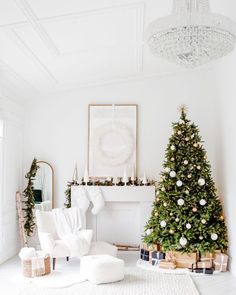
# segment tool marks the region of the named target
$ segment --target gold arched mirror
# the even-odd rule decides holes
[[[34,185],[34,188],[35,208],[42,211],[51,211],[54,207],[54,170],[51,164],[45,161],[37,161],[38,169],[35,177],[33,187]]]

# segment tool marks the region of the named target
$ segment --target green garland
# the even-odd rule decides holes
[[[34,159],[31,165],[30,170],[25,176],[26,179],[28,179],[28,183],[27,186],[23,192],[23,199],[24,206],[23,210],[25,211],[24,220],[25,218],[24,227],[25,233],[27,237],[28,237],[32,236],[35,230],[36,226],[35,220],[34,217],[34,213],[35,203],[33,189],[33,181],[39,167],[37,164],[37,159],[34,158]]]

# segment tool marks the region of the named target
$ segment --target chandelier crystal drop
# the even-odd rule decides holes
[[[234,49],[236,38],[236,24],[228,18],[222,15],[211,13],[209,4],[209,0],[173,0],[173,6],[172,15],[158,19],[149,25],[147,33],[147,41],[151,51],[155,55],[166,59],[183,66],[193,68],[226,55]]]

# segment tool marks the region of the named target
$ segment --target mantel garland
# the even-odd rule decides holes
[[[77,181],[75,181],[67,182],[67,188],[65,192],[65,202],[64,204],[65,208],[70,208],[71,206],[71,186],[75,185],[76,186],[156,186],[156,181],[152,180],[146,182],[148,183],[144,184],[143,183],[141,179],[140,181],[137,177],[133,182],[130,177],[129,180],[126,184],[122,180],[122,178],[119,179],[117,183],[115,183],[113,182],[113,178],[108,178],[103,181],[99,180],[90,181],[87,183],[86,184],[82,178],[82,182],[80,183]]]

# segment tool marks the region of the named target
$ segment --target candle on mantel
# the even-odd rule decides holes
[[[89,181],[89,177],[87,165],[85,167],[84,176],[84,180],[83,181],[85,182],[86,186]]]
[[[118,183],[118,178],[119,177],[115,176],[114,175],[113,180],[114,185],[117,185]]]
[[[78,174],[77,163],[75,163],[75,166],[73,175],[72,179],[73,183],[76,183],[74,184],[78,183]]]
[[[133,165],[132,168],[131,180],[134,185],[135,179],[135,165]]]
[[[145,186],[148,182],[146,176],[145,172],[143,178],[142,182]]]
[[[123,177],[122,180],[122,182],[125,183],[125,186],[129,181],[127,174],[127,168],[125,165]]]

